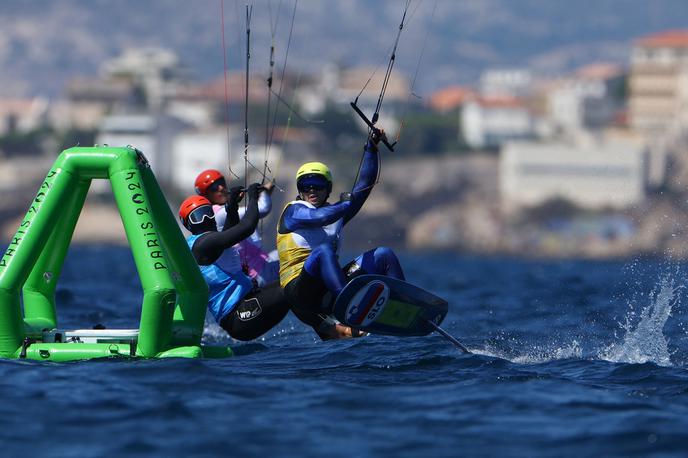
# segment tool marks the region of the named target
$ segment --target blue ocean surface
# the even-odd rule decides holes
[[[529,456],[685,456],[688,452],[688,355],[686,264],[664,260],[596,261],[532,261],[508,258],[463,257],[447,254],[401,254],[408,280],[447,299],[451,307],[443,326],[474,353],[465,356],[439,335],[405,338],[374,336],[324,343],[291,315],[257,342],[232,342],[217,325],[208,322],[204,339],[207,343],[233,345],[237,356],[219,360],[107,360],[58,364],[20,360],[0,361],[0,440],[4,456],[320,456],[343,457],[388,456]],[[57,289],[58,319],[62,328],[87,328],[100,323],[111,328],[137,328],[142,291],[128,248],[85,246],[71,248]]]

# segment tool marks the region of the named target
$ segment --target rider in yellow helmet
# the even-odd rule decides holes
[[[277,234],[277,246],[280,262],[280,282],[296,316],[302,321],[311,326],[322,339],[345,338],[360,335],[356,330],[338,323],[331,316],[331,303],[323,304],[323,300],[328,290],[335,298],[347,283],[347,275],[365,273],[389,275],[404,280],[404,275],[396,255],[389,248],[379,247],[362,254],[342,269],[338,260],[340,245],[341,230],[358,212],[371,192],[378,174],[379,162],[377,145],[384,133],[377,131],[370,136],[366,145],[360,173],[351,193],[342,193],[338,202],[332,204],[328,202],[333,183],[332,173],[326,165],[320,162],[311,162],[303,164],[296,173],[297,199],[287,204],[280,218]]]

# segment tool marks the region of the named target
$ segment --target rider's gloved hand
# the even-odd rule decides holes
[[[271,194],[274,189],[275,185],[275,184],[274,180],[270,181],[266,181],[262,186],[264,191],[265,191],[269,194]]]
[[[258,195],[258,194],[263,188],[262,184],[257,183],[253,183],[246,189],[246,193],[248,196],[249,200],[253,201],[257,199]]]
[[[228,190],[228,204],[238,204],[243,198],[244,193],[244,189],[240,186],[236,186],[231,188]]]

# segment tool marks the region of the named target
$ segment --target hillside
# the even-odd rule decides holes
[[[658,30],[688,27],[688,2],[680,0],[586,0],[575,2],[532,0],[500,0],[466,1],[438,0],[433,17],[434,2],[412,1],[397,58],[397,68],[413,76],[426,34],[430,31],[416,90],[422,94],[447,84],[473,82],[485,67],[527,66],[539,72],[556,73],[596,59],[626,63],[632,39]],[[174,50],[188,67],[192,78],[204,80],[219,75],[223,71],[220,1],[191,2],[180,0],[117,0],[62,0],[58,2],[22,1],[4,2],[0,15],[0,96],[42,94],[58,97],[68,80],[76,75],[96,75],[102,62],[131,47],[160,46]],[[296,12],[289,67],[307,72],[315,72],[323,63],[335,61],[347,64],[384,64],[395,37],[405,2],[398,0],[362,0],[342,1],[300,0]],[[283,60],[293,6],[292,2],[256,1],[252,18],[252,69],[259,73],[267,67],[270,37],[270,21],[276,22],[276,49],[278,65]],[[243,65],[244,3],[224,1],[225,32],[230,67],[239,68]]]

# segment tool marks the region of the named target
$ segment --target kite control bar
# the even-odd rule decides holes
[[[371,121],[360,109],[355,102],[350,102],[350,104],[354,110],[370,129],[374,132],[380,136],[381,141],[390,151],[394,152],[394,147],[397,142],[389,143],[385,135],[382,134],[380,129],[379,129],[374,125],[377,120],[375,115],[374,117],[374,121]]]

